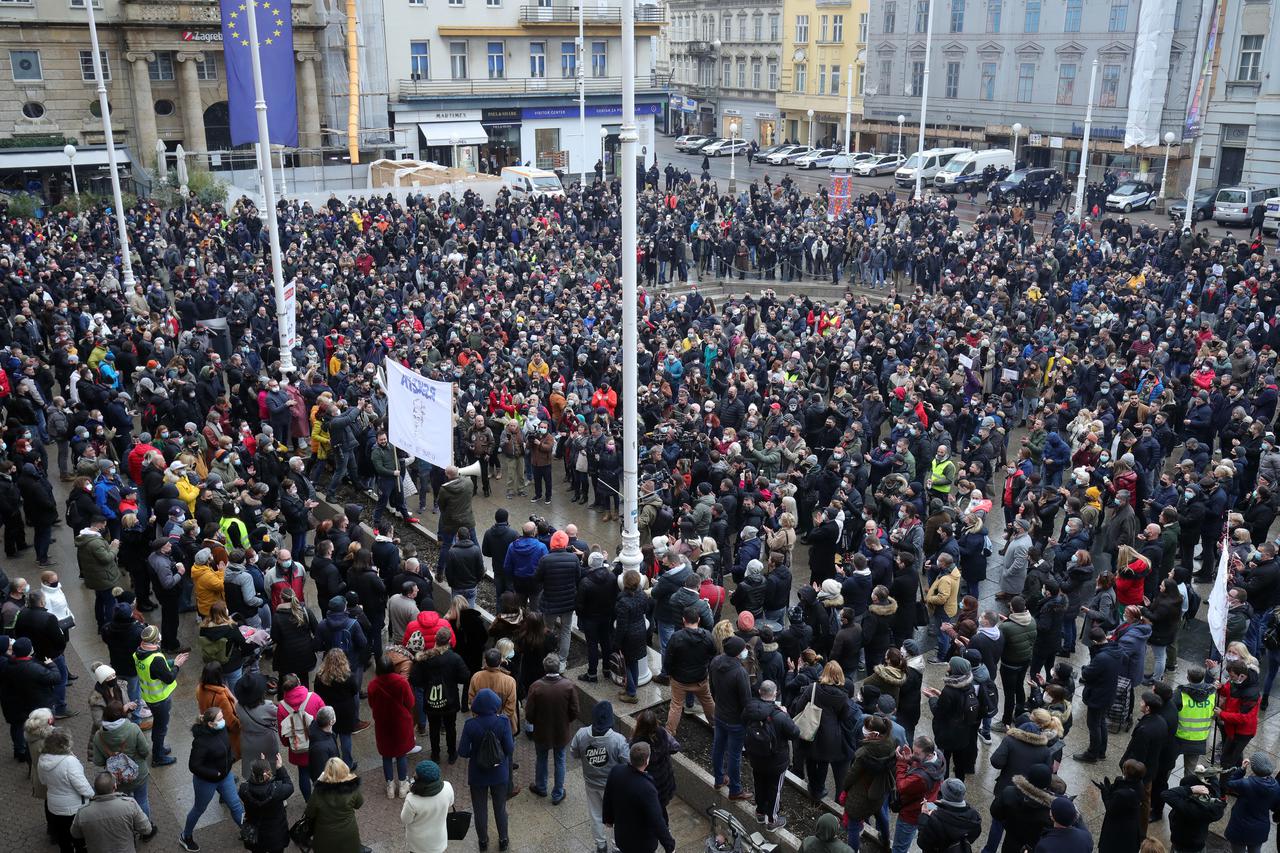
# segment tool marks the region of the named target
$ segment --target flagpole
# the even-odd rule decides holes
[[[247,0],[248,39],[255,98],[258,144],[264,156],[260,158],[261,177],[264,204],[266,208],[272,275],[280,348],[281,371],[286,374],[293,373],[292,340],[286,340],[286,312],[291,309],[286,305],[276,209],[276,198],[270,149],[268,118],[263,84],[256,17],[259,0]]]
[[[85,7],[87,11],[91,46],[91,58],[104,132],[111,183],[121,250],[123,285],[125,289],[131,291],[135,283],[134,271],[132,267],[126,220],[123,202],[107,91],[104,78],[93,4],[93,0],[87,0]]]

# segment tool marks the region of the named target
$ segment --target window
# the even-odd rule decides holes
[[[917,0],[916,4],[915,19],[915,33],[926,33],[930,14],[930,0]]]
[[[488,80],[500,80],[505,78],[505,47],[503,42],[487,42],[487,62]]]
[[[1074,97],[1074,89],[1077,72],[1077,66],[1073,63],[1060,65],[1056,102],[1060,105],[1072,105]]]
[[[561,70],[563,79],[571,79],[575,77],[577,72],[577,47],[575,42],[561,42]]]
[[[1082,11],[1083,0],[1066,0],[1066,9],[1064,23],[1064,32],[1069,33],[1078,33],[1081,31]]]
[[[829,16],[823,14],[820,18],[820,30],[819,43],[826,43],[829,39],[828,30],[829,20]]]
[[[757,14],[752,17],[753,29],[753,39],[755,42],[759,42],[763,41],[763,15]]]
[[[980,100],[989,101],[994,101],[994,91],[997,68],[997,64],[993,62],[983,62],[981,68],[981,77],[979,93]]]
[[[830,79],[829,94],[832,96],[838,96],[840,89],[840,79],[841,69],[839,65],[832,65],[830,68]]]
[[[408,5],[414,6],[425,7],[425,0],[408,0]]]
[[[31,6],[32,4],[31,0],[0,0],[0,7],[7,6]],[[99,4],[95,3],[95,8],[99,8]]]
[[[987,33],[997,34],[1000,32],[1003,7],[1003,0],[989,0],[987,10]]]
[[[958,98],[958,91],[960,75],[960,62],[947,62],[945,72],[945,81],[944,98],[949,99],[954,99]]]
[[[1038,33],[1040,22],[1041,4],[1041,0],[1027,0],[1024,18],[1024,33]]]
[[[738,23],[739,41],[743,42],[747,42],[748,30],[747,17],[745,13],[740,13],[738,17]]]
[[[722,42],[728,42],[732,41],[732,19],[730,15],[725,14],[722,19]]]
[[[843,29],[844,25],[844,18],[843,14],[837,14],[832,16],[832,41],[836,43],[843,43],[844,39]]]
[[[795,22],[795,43],[802,44],[809,42],[809,15],[797,15]]]
[[[37,120],[41,118],[45,115],[45,107],[40,102],[31,101],[23,104],[22,111],[24,117],[31,120]]]
[[[745,60],[737,60],[737,85],[739,89],[746,89],[746,71],[747,65]]]
[[[607,56],[607,42],[603,41],[593,41],[591,48],[591,72],[593,77],[598,78],[602,78],[607,77],[608,73]]]
[[[93,81],[96,79],[93,67],[92,54],[91,50],[80,50],[79,55],[80,65],[83,81]],[[102,73],[104,81],[110,81],[111,78],[108,60],[108,53],[105,49],[100,51],[100,61],[102,69]]]
[[[530,77],[537,79],[545,78],[546,74],[546,44],[541,42],[532,42],[530,45]]]
[[[1108,32],[1124,32],[1127,26],[1128,4],[1128,0],[1113,0],[1109,13],[1108,26]]]
[[[951,0],[950,32],[955,33],[962,33],[964,26],[965,0]]]
[[[11,50],[9,54],[12,70],[12,77],[14,81],[42,81],[42,73],[39,50]]]
[[[762,85],[762,63],[758,60],[753,60],[751,64],[751,87],[755,90],[760,90]]]
[[[881,59],[879,73],[879,91],[883,92],[887,94],[892,91],[891,86],[893,67],[892,59]]]
[[[826,95],[827,66],[823,64],[818,65],[817,78],[817,95]]]
[[[908,95],[914,97],[918,97],[922,96],[924,84],[924,73],[925,63],[922,61],[912,61]]]
[[[172,100],[166,99],[161,99],[154,102],[154,110],[157,116],[166,117],[173,115],[176,111],[176,105]]]
[[[1030,103],[1032,99],[1034,79],[1034,71],[1035,67],[1034,63],[1020,63],[1017,85],[1017,101],[1023,103]]]
[[[1241,40],[1237,77],[1238,81],[1257,82],[1260,78],[1260,68],[1264,35],[1244,35]]]
[[[778,64],[776,60],[769,60],[767,63],[767,88],[771,91],[776,91],[778,87]]]
[[[855,92],[856,96],[863,96],[865,89],[865,66],[861,64],[856,65]]]
[[[780,42],[780,14],[775,13],[769,15],[769,42]]]
[[[805,63],[795,63],[794,70],[793,91],[796,93],[805,93],[807,89],[807,67]]]
[[[81,9],[85,8],[84,0],[70,0],[69,6],[74,9]],[[102,0],[94,0],[93,5],[94,9],[103,9]],[[29,3],[23,3],[19,5],[29,5]]]
[[[489,8],[497,8],[501,7],[501,0],[486,0],[486,6]]]
[[[731,63],[728,59],[722,61],[722,86],[729,89],[732,85],[732,70]]]
[[[464,4],[464,0],[448,0],[448,6],[453,7],[462,7]]]
[[[1106,107],[1118,107],[1118,95],[1120,88],[1121,66],[1116,64],[1103,65],[1101,86],[1099,96],[1099,106]]]
[[[218,70],[216,54],[212,53],[203,53],[196,61],[197,80],[202,81],[218,81]]]
[[[430,80],[429,52],[429,43],[425,41],[410,41],[410,64],[411,80]]]
[[[894,34],[896,25],[896,9],[897,3],[893,0],[886,0],[884,7],[883,23],[882,30],[884,34]]]
[[[451,77],[455,80],[464,80],[468,78],[468,47],[465,41],[450,42],[450,57]]]
[[[867,42],[868,22],[868,13],[860,13],[858,25],[858,43],[864,44]]]
[[[155,54],[155,59],[148,62],[149,80],[158,82],[175,80],[174,65],[174,53],[167,51],[160,51]]]

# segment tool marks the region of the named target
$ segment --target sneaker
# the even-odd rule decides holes
[[[68,709],[65,709],[60,712],[55,714],[54,719],[56,720],[60,720],[72,718],[78,716],[80,712]]]
[[[786,826],[787,822],[786,818],[779,814],[774,820],[766,823],[766,828],[771,831],[776,831]]]
[[[1077,753],[1072,755],[1072,758],[1077,761],[1084,763],[1095,763],[1101,760],[1101,757],[1090,754],[1091,753],[1085,752]]]
[[[397,787],[395,781],[388,781],[386,784],[386,794],[388,799],[392,800],[396,800],[396,791]]]
[[[357,722],[353,730],[353,733],[359,733],[364,731],[371,727],[371,721],[366,720],[362,720]]]
[[[638,700],[637,695],[623,692],[619,694],[619,701],[629,704],[637,704]]]
[[[587,673],[583,673],[578,676],[578,680],[587,683],[598,683],[598,678],[595,674]]]
[[[419,521],[418,517],[411,515],[407,515],[404,520],[409,523],[418,523]]]
[[[754,799],[753,795],[744,790],[734,794],[730,793],[728,799],[732,801],[745,801]]]
[[[410,755],[416,754],[422,751],[422,747],[420,745],[416,745],[407,753]]]
[[[544,502],[545,505],[550,505],[552,504],[552,500],[550,498],[546,498]]]
[[[1008,727],[1003,721],[997,721],[991,725],[991,730],[998,733],[1003,733],[1007,731]]]
[[[992,739],[990,733],[980,731],[979,736],[985,744],[992,744]]]
[[[945,665],[949,665],[949,661],[932,657],[927,659],[927,663],[931,665],[937,665],[941,666]]]
[[[553,794],[550,801],[551,801],[552,805],[558,805],[566,799],[566,794],[562,792],[557,796]]]
[[[199,853],[201,848],[196,842],[193,837],[187,836],[180,836],[179,841],[180,846],[189,853]]]
[[[544,798],[548,795],[546,790],[535,785],[530,785],[528,788],[529,792],[536,796]]]
[[[175,764],[177,759],[169,755],[157,758],[153,759],[152,764],[153,767],[163,767]]]
[[[411,788],[411,782],[407,779],[399,781],[399,786],[398,795],[400,799],[406,798]]]
[[[756,812],[755,817],[757,823],[763,825],[767,824],[768,820],[767,816]]]

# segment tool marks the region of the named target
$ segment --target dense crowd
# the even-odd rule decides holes
[[[195,800],[179,842],[196,852],[195,824],[218,796],[254,853],[275,853],[299,838],[319,853],[359,851],[362,789],[351,738],[372,726],[389,799],[397,799],[412,853],[445,850],[454,791],[439,767],[465,757],[477,841],[507,850],[516,736],[529,736],[537,756],[528,792],[562,802],[569,755],[583,772],[596,848],[673,850],[665,814],[676,788],[671,756],[685,708],[713,725],[712,776],[731,801],[747,801],[767,832],[784,827],[779,795],[788,769],[819,799],[835,797],[844,818],[822,817],[804,850],[858,849],[865,825],[897,853],[965,850],[986,833],[984,852],[1086,853],[1095,843],[1058,771],[1066,733],[1083,711],[1089,746],[1067,760],[1115,762],[1120,774],[1099,782],[1106,815],[1095,844],[1103,851],[1151,850],[1147,824],[1168,814],[1173,849],[1197,852],[1232,798],[1225,836],[1238,851],[1265,843],[1280,790],[1268,755],[1247,752],[1280,664],[1280,564],[1269,532],[1278,510],[1276,265],[1258,245],[1101,217],[1078,227],[1059,212],[1040,222],[1030,204],[992,204],[964,225],[947,199],[859,195],[836,217],[827,196],[754,181],[735,199],[709,182],[656,182],[640,194],[640,571],[619,571],[615,542],[589,542],[515,503],[550,504],[558,487],[609,523],[620,515],[620,187],[600,182],[562,197],[483,204],[476,196],[279,204],[285,279],[298,285],[296,372],[281,373],[263,223],[250,203],[128,211],[136,286],[126,293],[107,213],[3,221],[0,509],[7,558],[33,545],[39,577],[5,576],[0,707],[60,850],[119,851],[155,834],[147,793],[152,770],[169,780],[168,726],[196,711],[188,769]],[[386,357],[456,386],[455,464],[438,469],[389,445],[379,368]],[[611,701],[584,708],[566,671],[575,623],[589,650],[581,681],[618,680],[617,702],[634,705],[650,647],[660,653],[666,720],[646,708],[619,734]],[[716,302],[685,281],[750,273],[764,280],[820,277],[884,292],[827,302],[766,291]],[[1178,647],[1208,648],[1197,625],[1223,550],[1230,573],[1225,651],[1179,673]],[[49,550],[55,526],[65,522],[94,614],[72,614]],[[89,744],[71,744],[67,684],[91,676]],[[77,674],[65,655],[71,630],[100,636],[102,661]],[[965,802],[981,754],[997,773],[987,816]],[[395,534],[421,516],[440,540],[434,561]],[[491,526],[471,505],[497,488],[507,499]],[[195,699],[174,693],[193,652],[201,669]],[[492,623],[475,608],[488,573],[495,588]],[[945,668],[940,689],[925,685],[926,660]],[[285,811],[296,790],[307,806],[294,826]],[[182,643],[183,620],[196,620],[194,652]],[[448,587],[450,606],[436,610],[433,581]],[[427,736],[431,758],[409,766]],[[373,536],[359,529],[370,503]]]

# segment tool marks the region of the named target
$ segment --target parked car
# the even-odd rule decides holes
[[[675,150],[688,152],[694,150],[696,147],[706,143],[711,137],[700,134],[693,134],[679,137],[674,144]]]
[[[693,144],[687,149],[687,153],[694,153],[692,154],[704,153],[707,147],[723,139],[721,137],[711,136],[707,136],[703,141]]]
[[[759,150],[754,156],[753,161],[760,163],[767,162],[767,158],[780,150],[789,146],[785,144],[775,144]]]
[[[854,173],[861,176],[875,176],[892,173],[905,161],[904,156],[899,154],[881,154],[855,165],[853,169]]]
[[[720,139],[701,148],[701,153],[711,157],[728,156],[732,153],[738,155],[745,154],[750,145],[745,139]]]
[[[795,165],[801,169],[807,169],[826,168],[832,157],[839,153],[837,149],[825,148],[820,148],[812,151],[799,157],[795,160]]]
[[[1265,234],[1275,234],[1280,228],[1280,197],[1267,199],[1262,228]]]
[[[1149,206],[1156,199],[1156,192],[1150,183],[1138,181],[1125,181],[1106,197],[1105,204],[1106,208],[1112,210],[1120,210],[1126,213]]]
[[[1013,153],[1008,149],[999,148],[963,153],[950,160],[935,176],[934,184],[941,191],[958,191],[976,184],[980,187],[985,187],[984,178],[989,167],[998,171],[1002,168],[1012,170],[1014,164]]]
[[[997,197],[1012,196],[1025,198],[1032,195],[1033,191],[1038,191],[1040,186],[1049,180],[1055,170],[1047,168],[1028,168],[1014,171],[996,185],[995,189]]]
[[[1268,199],[1280,196],[1280,189],[1273,187],[1264,188],[1244,186],[1235,186],[1219,190],[1215,200],[1213,217],[1217,223],[1225,225],[1249,223],[1255,206],[1265,204]]]
[[[877,154],[868,152],[856,152],[848,154],[838,154],[833,156],[828,163],[827,167],[833,170],[845,170],[852,171],[855,166],[878,156]]]
[[[778,151],[768,157],[767,162],[772,165],[786,165],[793,164],[797,158],[812,151],[812,147],[805,145],[792,145]]]
[[[1207,188],[1196,191],[1193,197],[1192,212],[1192,222],[1207,220],[1213,217],[1214,204],[1219,188]],[[1180,223],[1185,219],[1186,207],[1186,198],[1178,198],[1169,204],[1167,210],[1170,217],[1176,223]]]

